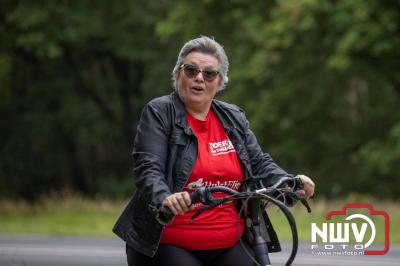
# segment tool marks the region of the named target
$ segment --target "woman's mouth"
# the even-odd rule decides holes
[[[194,86],[190,88],[196,92],[201,92],[205,90],[201,87],[199,86]]]

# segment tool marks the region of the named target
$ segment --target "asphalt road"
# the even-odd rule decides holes
[[[0,266],[92,266],[96,265],[119,266],[127,266],[126,262],[123,242],[115,238],[97,238],[63,237],[24,236],[0,235]],[[311,254],[310,245],[300,244],[298,255],[293,265],[306,265],[310,266],[314,265],[331,266],[355,266],[359,265],[368,266],[389,266],[400,265],[400,245],[392,246],[388,254],[381,256],[319,256]],[[284,251],[279,253],[271,254],[271,259],[274,265],[283,265],[288,256],[289,247],[284,244]]]

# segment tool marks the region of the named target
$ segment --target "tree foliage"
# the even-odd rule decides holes
[[[218,97],[243,107],[262,146],[288,171],[308,174],[315,179],[320,193],[331,197],[351,193],[368,193],[378,196],[398,197],[400,185],[399,173],[400,149],[400,77],[397,72],[400,67],[400,4],[396,1],[327,1],[308,0],[290,1],[250,1],[242,0],[220,1],[207,0],[191,2],[181,1],[119,1],[73,2],[47,1],[43,2],[21,1],[1,2],[0,21],[1,48],[0,57],[0,137],[2,141],[0,156],[0,194],[8,196],[34,197],[52,190],[70,189],[93,195],[126,195],[132,191],[132,184],[130,155],[137,122],[142,107],[150,98],[171,92],[170,76],[179,48],[189,39],[201,35],[210,35],[225,46],[231,64],[230,81],[226,90]]]

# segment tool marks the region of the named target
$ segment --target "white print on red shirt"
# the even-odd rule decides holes
[[[232,152],[235,152],[235,150],[232,143],[229,139],[224,140],[219,142],[210,142],[209,144],[210,152],[213,156],[225,154]]]
[[[189,183],[186,187],[189,189],[197,189],[201,187],[206,187],[206,188],[210,187],[221,186],[227,187],[238,191],[242,183],[236,180],[227,180],[222,182],[220,181],[213,182],[211,181],[204,181],[204,179],[203,178],[199,178],[199,179],[193,182]]]
[[[187,188],[190,189],[195,189],[199,188],[204,187],[204,185],[203,178],[200,178],[196,181],[192,182],[187,185]]]

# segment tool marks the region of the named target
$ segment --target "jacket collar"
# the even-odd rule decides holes
[[[184,104],[176,91],[175,91],[171,93],[171,96],[175,111],[175,124],[180,127],[184,129],[184,132],[188,135],[194,135],[194,133],[190,127],[187,120],[185,110]]]

